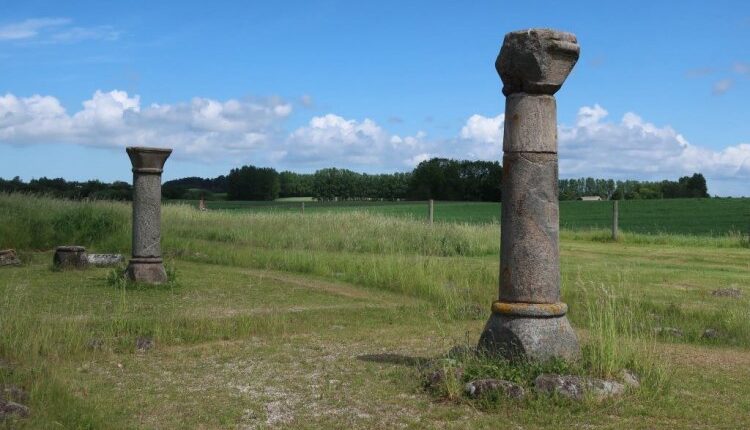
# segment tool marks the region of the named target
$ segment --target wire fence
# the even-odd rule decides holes
[[[617,231],[644,233],[666,233],[708,235],[750,234],[750,198],[712,198],[705,199],[624,200],[618,202]],[[321,211],[363,211],[430,221],[430,213],[434,222],[483,223],[500,223],[501,203],[487,202],[457,202],[435,201],[431,212],[428,201],[334,201],[322,202],[306,200],[302,201],[271,201],[267,202],[229,201],[205,201],[206,207],[212,210],[313,213]],[[561,201],[559,207],[560,228],[570,230],[613,229],[613,201]],[[198,201],[181,201],[188,204],[198,206]]]

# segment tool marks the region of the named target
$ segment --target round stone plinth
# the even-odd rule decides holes
[[[554,358],[573,360],[579,357],[580,351],[577,338],[565,315],[553,317],[527,317],[493,312],[482,333],[479,343],[479,350],[491,356],[502,357],[511,360],[521,360],[544,361]]]
[[[79,246],[60,246],[55,249],[55,253],[53,259],[53,264],[56,268],[65,269],[82,269],[86,268],[88,264],[88,260],[85,247]]]
[[[168,278],[161,258],[132,258],[126,270],[126,275],[129,280],[140,283],[155,284],[161,284],[167,282]]]
[[[506,315],[510,315],[532,317],[555,317],[564,316],[567,312],[568,306],[564,303],[522,303],[504,302],[499,300],[492,303],[492,312]]]

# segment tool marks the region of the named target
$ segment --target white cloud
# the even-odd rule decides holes
[[[278,98],[217,101],[202,97],[179,103],[142,105],[139,97],[115,90],[108,92],[97,91],[77,112],[69,114],[56,97],[36,95],[24,98],[9,94],[0,97],[0,144],[20,145],[65,143],[114,148],[136,145],[174,148],[176,157],[202,161],[228,159],[237,164],[249,162],[304,170],[332,166],[372,172],[411,169],[420,162],[433,157],[501,161],[504,116],[471,115],[452,138],[432,139],[422,131],[406,136],[391,133],[371,119],[349,119],[331,113],[314,117],[305,125],[287,133],[283,127],[286,118],[292,114],[292,105]],[[631,112],[625,113],[619,121],[610,121],[608,112],[600,105],[581,107],[573,125],[560,125],[558,129],[561,177],[589,176],[606,178],[659,180],[700,172],[707,176],[711,193],[747,194],[746,184],[750,177],[750,143],[743,143],[716,150],[691,144],[685,137],[671,127],[656,125]]]
[[[322,116],[313,117],[306,126],[297,129],[291,133],[286,141],[283,160],[289,163],[315,167],[324,167],[334,165],[343,165],[349,167],[370,169],[387,168],[391,169],[411,166],[414,154],[424,150],[426,134],[419,132],[414,136],[404,136],[392,135],[369,118],[361,121],[346,119],[333,113]]]
[[[34,38],[39,35],[41,31],[53,28],[68,25],[71,21],[66,18],[38,18],[36,19],[28,19],[20,22],[7,24],[0,26],[0,40],[17,40]]]
[[[496,143],[502,141],[504,118],[504,113],[494,117],[486,117],[476,114],[470,117],[460,131],[460,137],[464,139],[468,139],[486,143]]]
[[[500,114],[495,117],[487,117],[475,114],[470,117],[460,131],[459,136],[461,140],[458,144],[458,149],[463,145],[468,145],[463,156],[460,155],[456,158],[466,158],[492,160],[499,160],[502,156],[502,144],[504,129],[504,114]]]
[[[113,26],[103,25],[88,27],[72,26],[72,20],[65,18],[35,18],[18,22],[0,25],[0,41],[33,41],[43,43],[73,43],[88,40],[117,40],[121,34]]]
[[[21,145],[39,143],[71,143],[101,147],[150,146],[173,147],[177,156],[209,159],[238,154],[248,155],[248,151],[265,149],[273,140],[279,140],[281,122],[291,114],[291,105],[279,99],[253,100],[228,100],[223,102],[205,98],[194,98],[190,102],[142,107],[139,96],[129,96],[126,92],[115,90],[108,92],[97,91],[92,98],[83,102],[83,109],[70,116],[55,97],[36,95],[23,99],[10,94],[0,97],[0,143]]]
[[[733,65],[732,69],[735,73],[747,75],[750,74],[750,63],[738,62],[737,62]]]
[[[302,106],[309,108],[314,106],[315,102],[312,96],[308,94],[303,94],[299,99]]]
[[[691,69],[686,71],[686,76],[689,78],[698,78],[707,76],[712,74],[717,71],[712,67],[700,67]]]
[[[120,36],[120,32],[113,27],[108,25],[101,25],[103,26],[85,27],[73,27],[65,29],[61,31],[52,33],[48,41],[50,43],[73,43],[88,40],[101,40],[110,41],[117,40]]]
[[[725,93],[730,89],[731,89],[734,83],[733,79],[723,79],[714,83],[713,88],[712,86],[712,91],[714,95],[721,95]]]
[[[682,135],[669,126],[660,127],[646,121],[634,113],[626,113],[620,122],[605,121],[608,113],[597,105],[593,107],[581,107],[575,126],[559,126],[560,176],[571,177],[584,176],[643,179],[666,179],[701,171],[708,179],[745,181],[750,177],[750,143],[730,146],[718,151],[690,144]],[[591,112],[598,112],[593,117]]]

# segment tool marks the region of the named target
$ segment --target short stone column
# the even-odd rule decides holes
[[[133,206],[132,229],[132,256],[126,272],[127,277],[132,281],[155,284],[163,283],[168,280],[161,256],[160,240],[161,188],[161,176],[164,164],[171,153],[171,149],[136,147],[128,147],[126,150],[130,158],[133,168]]]
[[[60,269],[85,269],[88,265],[88,259],[85,247],[81,246],[57,246],[53,258],[53,267]]]
[[[503,90],[506,100],[503,151],[500,287],[499,299],[492,304],[492,313],[480,338],[479,347],[488,354],[513,359],[547,360],[553,357],[572,359],[580,353],[577,338],[566,317],[567,305],[560,300],[558,173],[556,101],[554,96],[579,58],[579,46],[573,34],[543,29],[531,29],[507,33],[495,66],[504,84]]]

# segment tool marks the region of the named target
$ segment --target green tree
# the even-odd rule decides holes
[[[275,200],[279,195],[280,186],[279,175],[277,171],[271,168],[260,168],[253,166],[242,166],[244,167],[232,169],[228,177],[227,198],[230,200]]]

